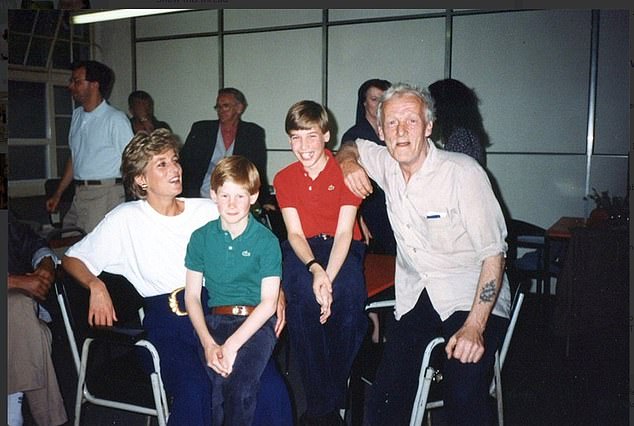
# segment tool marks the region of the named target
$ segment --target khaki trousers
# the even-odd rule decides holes
[[[25,294],[17,291],[9,291],[7,295],[8,325],[8,352],[7,387],[8,394],[23,391],[28,402],[31,413],[38,426],[53,426],[62,424],[67,421],[67,417],[51,357],[51,331],[45,323],[39,320],[36,313],[37,303]]]

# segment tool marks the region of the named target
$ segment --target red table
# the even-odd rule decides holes
[[[552,240],[569,240],[571,237],[571,229],[577,227],[586,227],[586,219],[579,217],[562,217],[546,230],[544,249],[544,269],[543,273],[544,287],[544,292],[546,292],[546,283],[548,283],[548,293],[550,293],[550,244]]]
[[[548,238],[557,239],[555,238],[564,239],[569,239],[571,235],[570,229],[577,227],[582,227],[586,226],[586,221],[584,218],[576,217],[561,217],[558,221],[553,224],[546,232]]]
[[[368,297],[374,296],[384,290],[394,285],[395,263],[395,256],[390,255],[368,254],[367,253],[364,264],[364,273],[366,281],[366,285],[368,293]]]

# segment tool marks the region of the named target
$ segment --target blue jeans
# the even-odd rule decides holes
[[[147,339],[154,344],[160,356],[161,372],[166,392],[173,400],[167,425],[183,425],[202,426],[211,424],[211,386],[198,355],[199,341],[188,316],[177,316],[169,309],[168,300],[168,294],[145,298],[145,316],[143,325],[147,332]]]
[[[333,284],[333,302],[331,308],[331,315],[325,324],[319,323],[320,307],[315,298],[312,287],[314,277],[295,254],[287,240],[282,244],[283,254],[283,276],[282,283],[287,299],[287,316],[289,335],[292,352],[298,362],[305,393],[307,406],[306,414],[310,416],[320,416],[345,406],[347,383],[352,364],[364,337],[368,323],[364,310],[367,294],[363,272],[363,260],[366,246],[360,241],[352,241],[347,257]],[[308,241],[315,258],[326,264],[332,248],[333,239],[310,238]]]
[[[382,359],[366,405],[366,424],[375,426],[386,425],[408,425],[416,392],[421,364],[425,348],[432,339],[439,336],[445,337],[446,342],[463,324],[469,312],[457,311],[443,322],[433,307],[425,289],[414,308],[402,316],[400,320],[390,322],[386,334],[386,342]],[[488,403],[488,389],[491,382],[495,352],[503,340],[509,320],[492,314],[488,320],[484,335],[485,343],[485,353],[478,363],[462,363],[455,359],[445,360],[442,368],[444,389],[443,398],[449,419],[450,425],[489,425],[494,423],[492,410]]]
[[[147,337],[157,348],[161,361],[161,372],[168,397],[173,397],[168,425],[208,426],[212,423],[212,386],[205,368],[206,363],[201,362],[199,351],[201,345],[188,316],[177,317],[170,309],[168,303],[168,294],[145,298],[145,312],[144,327],[147,331]],[[292,409],[287,387],[273,359],[270,357],[262,375],[260,390],[257,397],[258,402],[253,425],[261,425],[292,426]],[[141,351],[142,360],[149,366],[150,361],[146,351]],[[184,307],[183,291],[178,296],[180,307]],[[203,306],[206,306],[206,289],[203,288]]]
[[[260,379],[270,358],[276,343],[274,328],[276,317],[273,316],[240,348],[234,363],[232,372],[228,377],[224,378],[207,366],[205,369],[212,383],[212,424],[218,426],[243,426],[252,424],[256,408]],[[207,326],[216,342],[221,345],[240,327],[247,317],[230,315],[218,315],[213,314],[205,316]],[[205,366],[206,362],[202,346],[199,345],[199,354]]]

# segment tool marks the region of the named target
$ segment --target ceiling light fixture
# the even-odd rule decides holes
[[[190,10],[191,9],[115,9],[113,10],[107,10],[83,13],[78,13],[72,16],[72,20],[73,24],[84,24],[112,20],[129,18],[168,13]]]

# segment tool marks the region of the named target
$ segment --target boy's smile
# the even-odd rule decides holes
[[[289,137],[291,148],[296,157],[301,163],[310,176],[314,179],[323,169],[327,161],[327,157],[324,152],[326,143],[330,140],[330,135],[329,131],[323,133],[316,124],[309,129],[292,130]]]

